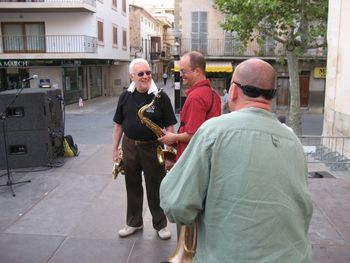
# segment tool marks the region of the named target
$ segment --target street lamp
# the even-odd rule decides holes
[[[176,113],[180,112],[181,108],[181,91],[180,87],[181,85],[181,81],[178,63],[180,58],[180,42],[178,37],[175,38],[174,49],[175,53],[174,54],[174,101],[175,111]]]

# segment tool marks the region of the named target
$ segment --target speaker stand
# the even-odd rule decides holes
[[[6,119],[5,115],[6,109],[5,109],[4,113],[1,114],[0,118],[2,122],[2,127],[4,143],[5,153],[6,168],[7,174],[7,180],[6,184],[4,184],[0,185],[0,187],[5,186],[9,186],[13,197],[17,196],[16,195],[13,188],[13,185],[26,183],[30,183],[32,181],[30,180],[23,181],[17,182],[13,182],[11,177],[11,173],[10,171],[8,157],[7,146],[6,133],[5,129],[6,127],[5,123]]]
[[[13,188],[13,185],[26,183],[30,183],[32,181],[30,180],[23,181],[17,182],[13,182],[11,176],[11,172],[10,172],[8,156],[7,145],[6,128],[5,121],[6,123],[7,112],[7,108],[13,104],[18,96],[21,92],[23,88],[23,84],[22,87],[19,91],[15,96],[13,100],[7,105],[2,113],[0,113],[0,119],[2,123],[2,131],[4,142],[4,149],[6,165],[7,176],[7,180],[6,184],[4,184],[0,185],[0,187],[5,186],[9,186],[13,197],[17,196],[16,195]]]

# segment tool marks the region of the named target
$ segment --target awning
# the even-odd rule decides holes
[[[233,67],[231,63],[230,62],[216,61],[209,61],[211,62],[206,62],[206,72],[233,72]],[[174,70],[175,72],[179,72],[179,61],[174,61]]]

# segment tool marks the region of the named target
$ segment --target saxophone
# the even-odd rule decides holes
[[[152,107],[156,100],[160,98],[160,94],[162,90],[161,88],[158,92],[154,93],[154,96],[151,102],[152,103],[147,104],[140,108],[138,112],[138,116],[142,124],[146,125],[155,135],[159,138],[165,135],[161,127],[160,127],[149,119],[150,118],[144,117],[144,113],[148,108]],[[163,149],[163,147],[159,146],[157,148],[157,156],[158,162],[162,165],[164,164],[165,160],[170,160],[174,162],[175,162],[176,152],[175,147],[173,146],[168,146],[167,149]]]
[[[123,175],[125,174],[125,172],[123,160],[123,154],[121,148],[121,146],[119,146],[120,155],[118,160],[114,163],[112,170],[113,179],[115,180],[117,177],[119,173]]]

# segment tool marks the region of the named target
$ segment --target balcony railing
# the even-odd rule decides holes
[[[266,43],[265,45],[261,46],[254,42],[250,43],[245,48],[242,43],[236,39],[232,38],[228,39],[196,39],[182,38],[181,41],[180,53],[183,53],[191,51],[198,51],[202,53],[206,56],[219,56],[240,57],[251,57],[255,56],[266,57],[276,57],[285,55],[285,51],[283,50],[281,46],[276,43]],[[320,49],[316,49],[310,50],[304,54],[304,56],[313,57],[326,57],[326,49],[318,48]]]
[[[161,52],[150,52],[150,56],[151,60],[159,60],[161,56]]]
[[[168,54],[164,51],[160,52],[150,52],[150,56],[151,60],[156,60],[169,58],[170,56],[170,54]]]
[[[97,53],[97,38],[83,35],[16,35],[2,35],[0,39],[0,52],[3,53]]]

